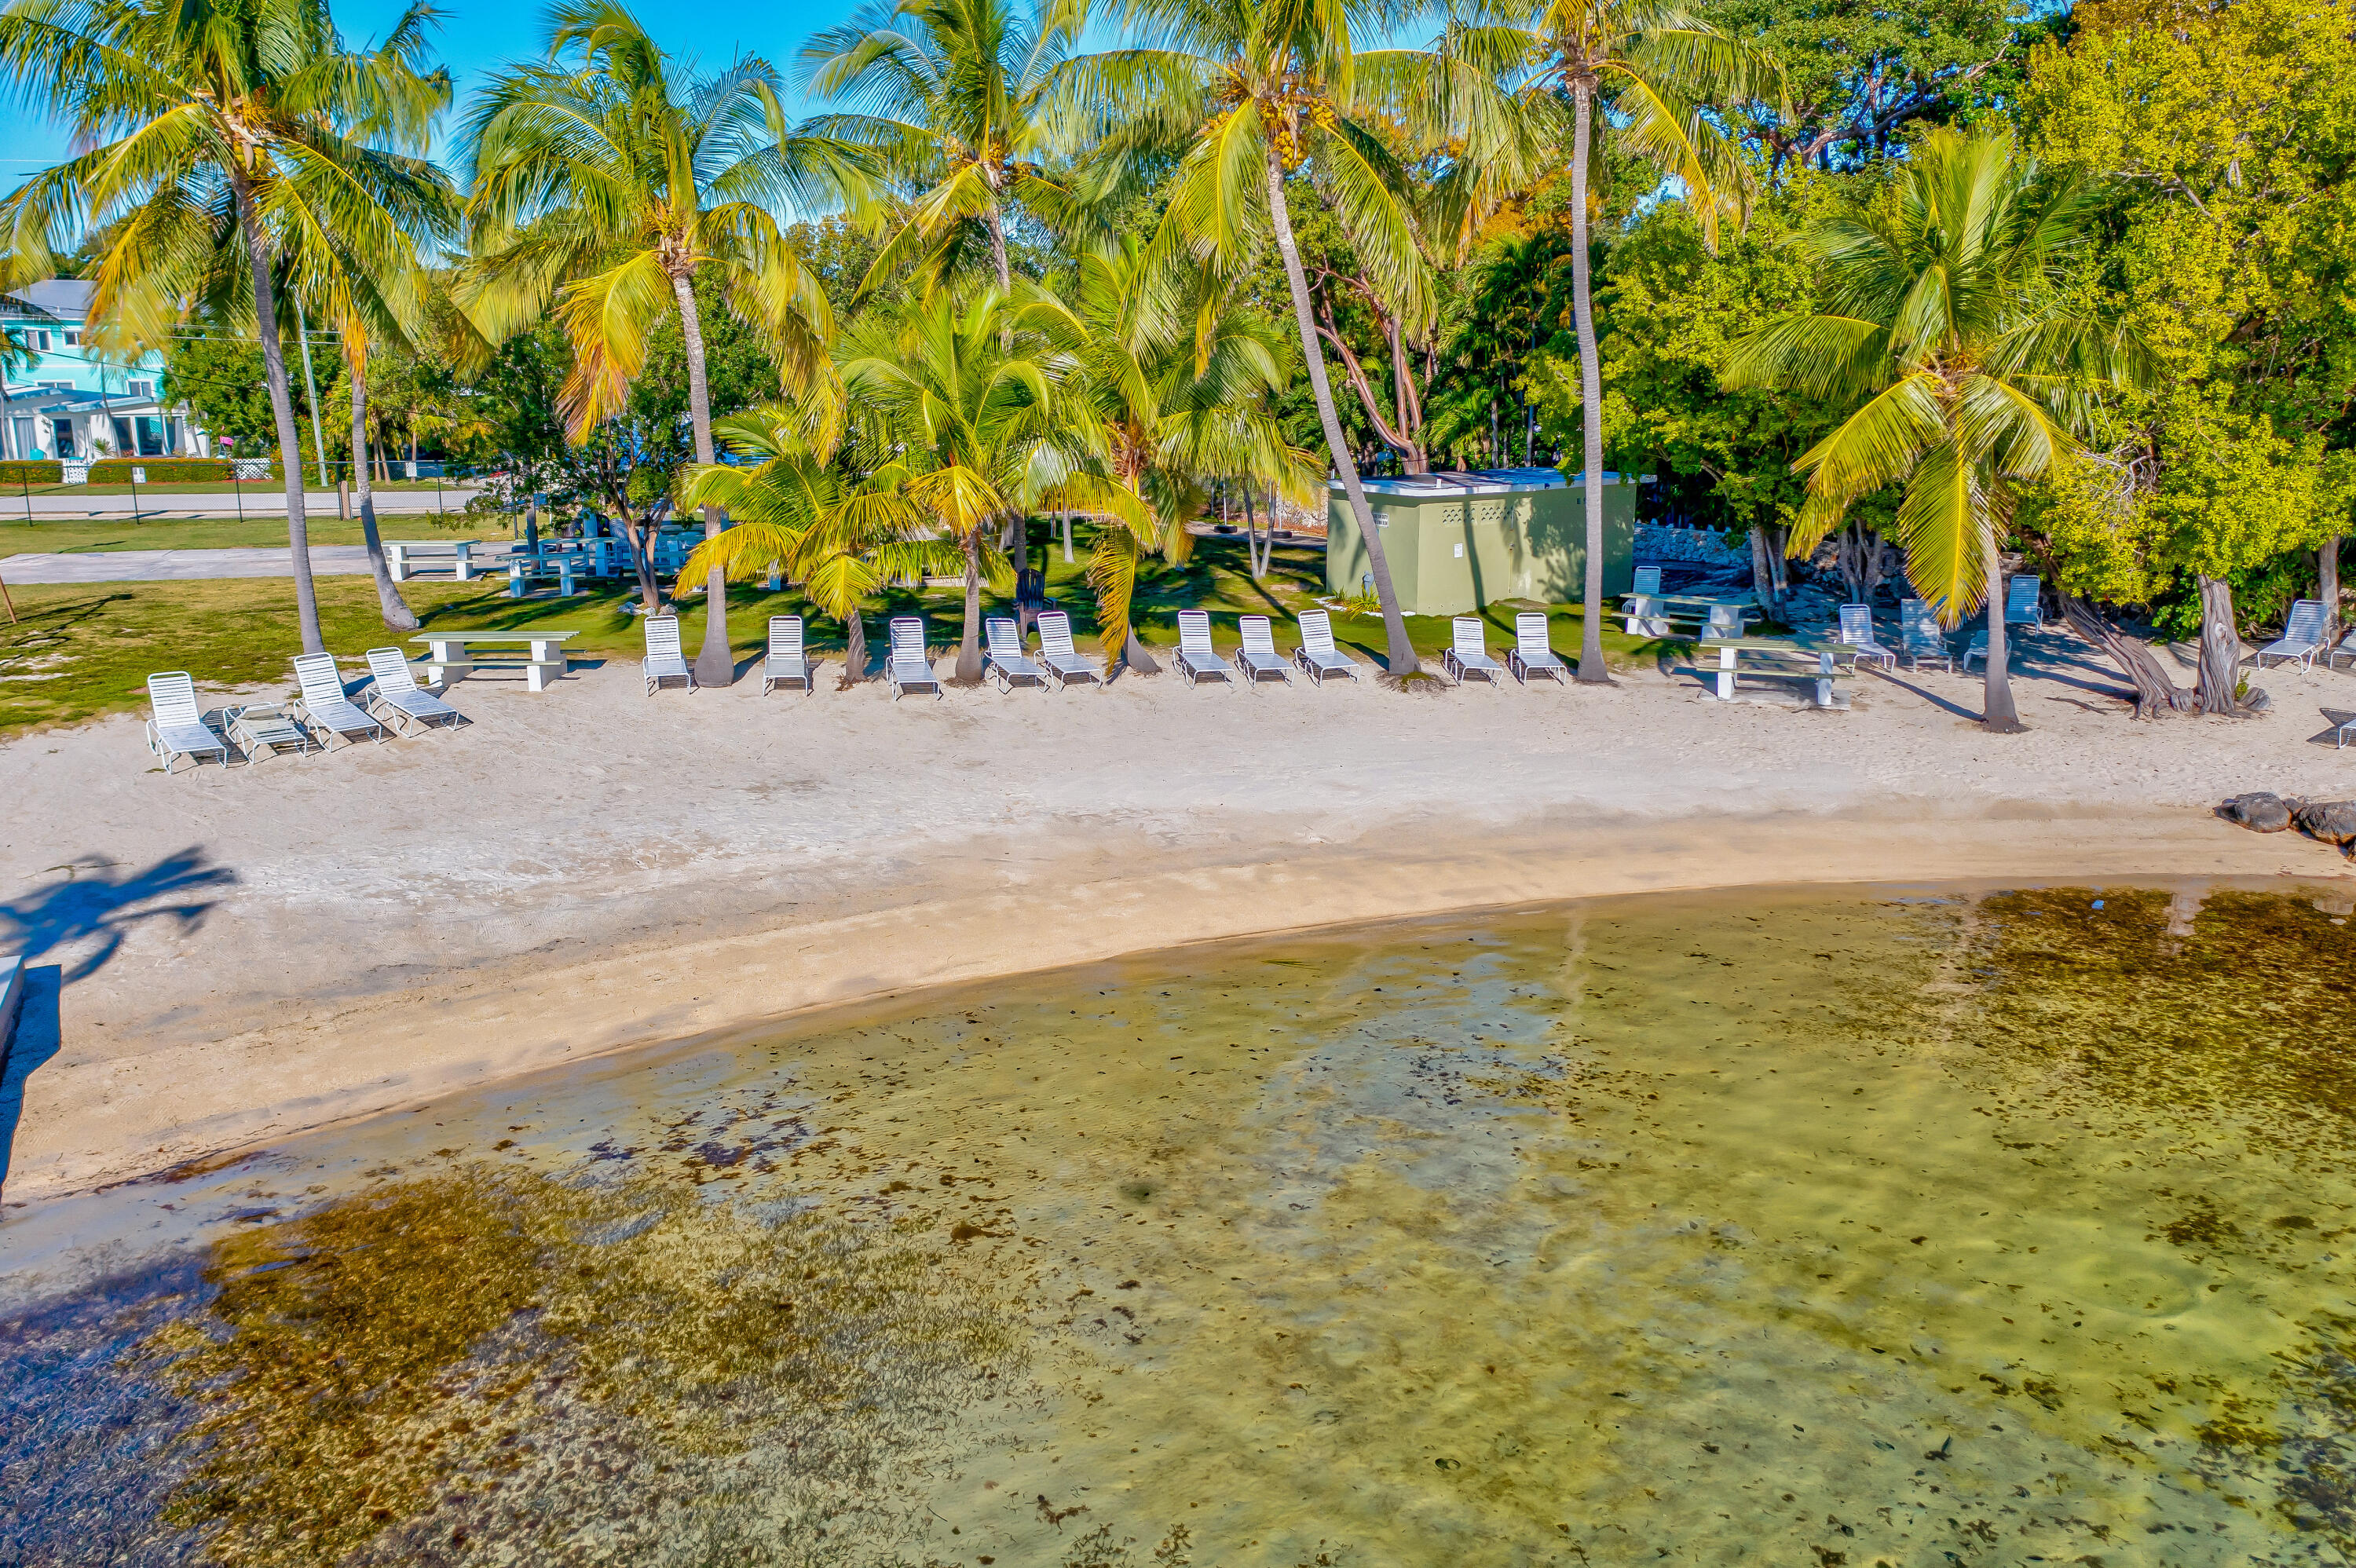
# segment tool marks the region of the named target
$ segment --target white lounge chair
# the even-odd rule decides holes
[[[895,702],[911,689],[930,689],[937,699],[946,694],[926,652],[925,631],[922,616],[896,617],[889,623],[889,647],[885,677],[893,690]]]
[[[1077,654],[1073,643],[1068,613],[1055,611],[1041,613],[1036,622],[1040,643],[1040,658],[1060,690],[1074,681],[1090,682],[1103,687],[1106,678],[1099,666]]]
[[[1337,648],[1333,636],[1329,612],[1322,609],[1301,612],[1296,619],[1301,640],[1294,661],[1321,686],[1328,676],[1344,675],[1356,682],[1362,671],[1361,664]]]
[[[2282,637],[2256,652],[2255,664],[2262,670],[2268,656],[2297,661],[2303,669],[2311,669],[2313,657],[2322,649],[2329,634],[2325,606],[2320,600],[2300,600],[2294,603],[2286,618]]]
[[[1838,607],[1838,641],[1852,650],[1852,669],[1857,663],[1870,661],[1894,670],[1898,656],[1876,640],[1870,606],[1865,603],[1847,603]]]
[[[454,707],[419,688],[405,654],[398,646],[369,649],[366,654],[372,678],[367,696],[367,707],[371,715],[389,718],[404,733],[412,721],[430,728],[435,724],[455,725],[462,716]]]
[[[2042,625],[2040,603],[2041,580],[2035,576],[2019,576],[2009,579],[2004,618],[2006,625],[2019,624],[2038,627]]]
[[[1633,568],[1631,593],[1657,596],[1663,592],[1661,583],[1662,569],[1656,566]]]
[[[1919,670],[1925,661],[1935,661],[1951,673],[1954,670],[1954,658],[1946,643],[1944,632],[1929,611],[1926,601],[1909,599],[1901,602],[1901,650],[1911,667]]]
[[[1198,610],[1186,610],[1177,613],[1180,646],[1175,661],[1181,672],[1188,676],[1190,686],[1198,684],[1202,679],[1215,677],[1224,683],[1231,683],[1229,673],[1219,661],[1212,645],[1208,613]]]
[[[1263,615],[1243,615],[1238,620],[1241,645],[1235,657],[1235,664],[1246,676],[1248,683],[1256,684],[1261,679],[1270,676],[1286,684],[1290,684],[1290,671],[1286,662],[1278,653],[1274,645],[1269,617]]]
[[[1011,691],[1015,685],[1033,684],[1044,690],[1047,685],[1047,670],[1025,654],[1018,622],[1009,617],[992,617],[985,620],[987,649],[986,671],[996,675],[1003,690]]]
[[[1460,687],[1469,676],[1477,676],[1494,685],[1507,671],[1486,653],[1483,624],[1477,616],[1462,616],[1452,619],[1452,646],[1443,654],[1443,667]]]
[[[763,666],[762,695],[767,695],[778,687],[798,685],[807,696],[814,688],[813,672],[806,656],[803,620],[799,615],[787,615],[769,618],[767,648]]]
[[[2343,656],[2356,661],[2356,626],[2351,626],[2339,643],[2327,650],[2325,656],[2328,669],[2336,668],[2336,660]]]
[[[192,677],[186,672],[166,672],[151,675],[146,683],[153,713],[145,729],[147,748],[164,763],[164,771],[169,776],[175,757],[187,755],[200,764],[206,755],[217,756],[226,768],[230,752],[225,741],[204,721],[196,696]]]
[[[297,656],[294,662],[301,691],[300,707],[305,722],[318,732],[330,747],[338,738],[348,745],[362,734],[380,743],[389,733],[387,727],[353,704],[347,695],[333,655],[322,653]]]
[[[699,689],[692,670],[682,656],[677,615],[662,614],[647,616],[643,623],[645,655],[642,666],[647,695],[652,695],[668,682],[678,681],[691,692]]]
[[[1547,618],[1542,612],[1517,613],[1515,645],[1508,652],[1507,667],[1524,686],[1533,675],[1547,675],[1567,685],[1571,673],[1568,665],[1551,649]]]

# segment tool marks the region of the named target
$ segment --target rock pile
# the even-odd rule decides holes
[[[2252,792],[2228,798],[2217,809],[2218,816],[2256,832],[2277,832],[2295,827],[2308,836],[2356,857],[2356,801],[2309,802],[2263,792]]]

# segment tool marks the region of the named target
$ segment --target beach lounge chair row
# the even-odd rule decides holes
[[[1213,646],[1209,613],[1197,609],[1179,612],[1176,667],[1191,686],[1210,680],[1226,684],[1239,672],[1247,683],[1290,682],[1296,668],[1316,685],[1339,676],[1357,681],[1367,667],[1336,646],[1329,611],[1303,611],[1297,619],[1299,645],[1289,661],[1276,647],[1270,616],[1238,616],[1240,645],[1231,659],[1223,660]],[[991,617],[985,620],[985,675],[1008,692],[1019,687],[1064,689],[1076,683],[1102,686],[1108,678],[1102,666],[1076,653],[1067,613],[1052,610],[1037,616],[1038,649],[1029,650],[1014,618]],[[1547,616],[1526,612],[1517,616],[1515,642],[1502,665],[1485,650],[1485,624],[1477,617],[1456,617],[1442,667],[1454,681],[1509,676],[1524,684],[1539,676],[1568,683],[1571,668],[1549,645]],[[884,677],[895,699],[913,692],[945,693],[926,651],[924,617],[905,615],[889,621]],[[809,693],[814,686],[800,615],[772,617],[763,670],[763,694],[787,687]],[[694,674],[680,652],[677,617],[659,614],[644,622],[646,688],[648,696],[672,683],[695,690]]]
[[[281,746],[328,750],[365,739],[377,742],[410,729],[455,724],[462,716],[457,709],[419,687],[402,650],[390,647],[367,650],[370,676],[357,704],[348,693],[332,654],[299,655],[293,662],[301,696],[284,707],[259,705],[224,709],[222,725],[240,738],[248,763],[258,750],[273,756]],[[236,747],[205,718],[198,703],[192,677],[187,672],[162,672],[147,677],[151,716],[145,727],[146,744],[170,774],[174,763],[184,756],[198,763],[211,756],[227,766]]]

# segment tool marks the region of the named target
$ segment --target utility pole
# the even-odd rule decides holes
[[[323,491],[329,485],[323,433],[318,407],[319,399],[307,337],[307,328],[298,295],[294,302],[298,317],[298,340],[304,363],[315,433],[315,453],[319,474],[319,481]]]

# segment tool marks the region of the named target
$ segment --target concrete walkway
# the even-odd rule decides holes
[[[0,514],[23,517],[28,507],[34,519],[115,520],[166,520],[239,516],[283,517],[286,511],[284,491],[252,489],[241,496],[234,492],[178,494],[142,491],[135,510],[131,495],[9,495],[0,490]],[[442,491],[379,491],[372,497],[379,517],[461,512],[476,491],[454,486]],[[333,518],[337,514],[337,496],[334,491],[305,492],[306,517]]]
[[[291,578],[292,550],[283,547],[76,552],[68,554],[18,554],[0,559],[0,579],[13,585],[138,581],[177,581],[243,578]],[[364,546],[312,546],[309,552],[314,575],[367,575],[370,570]]]

